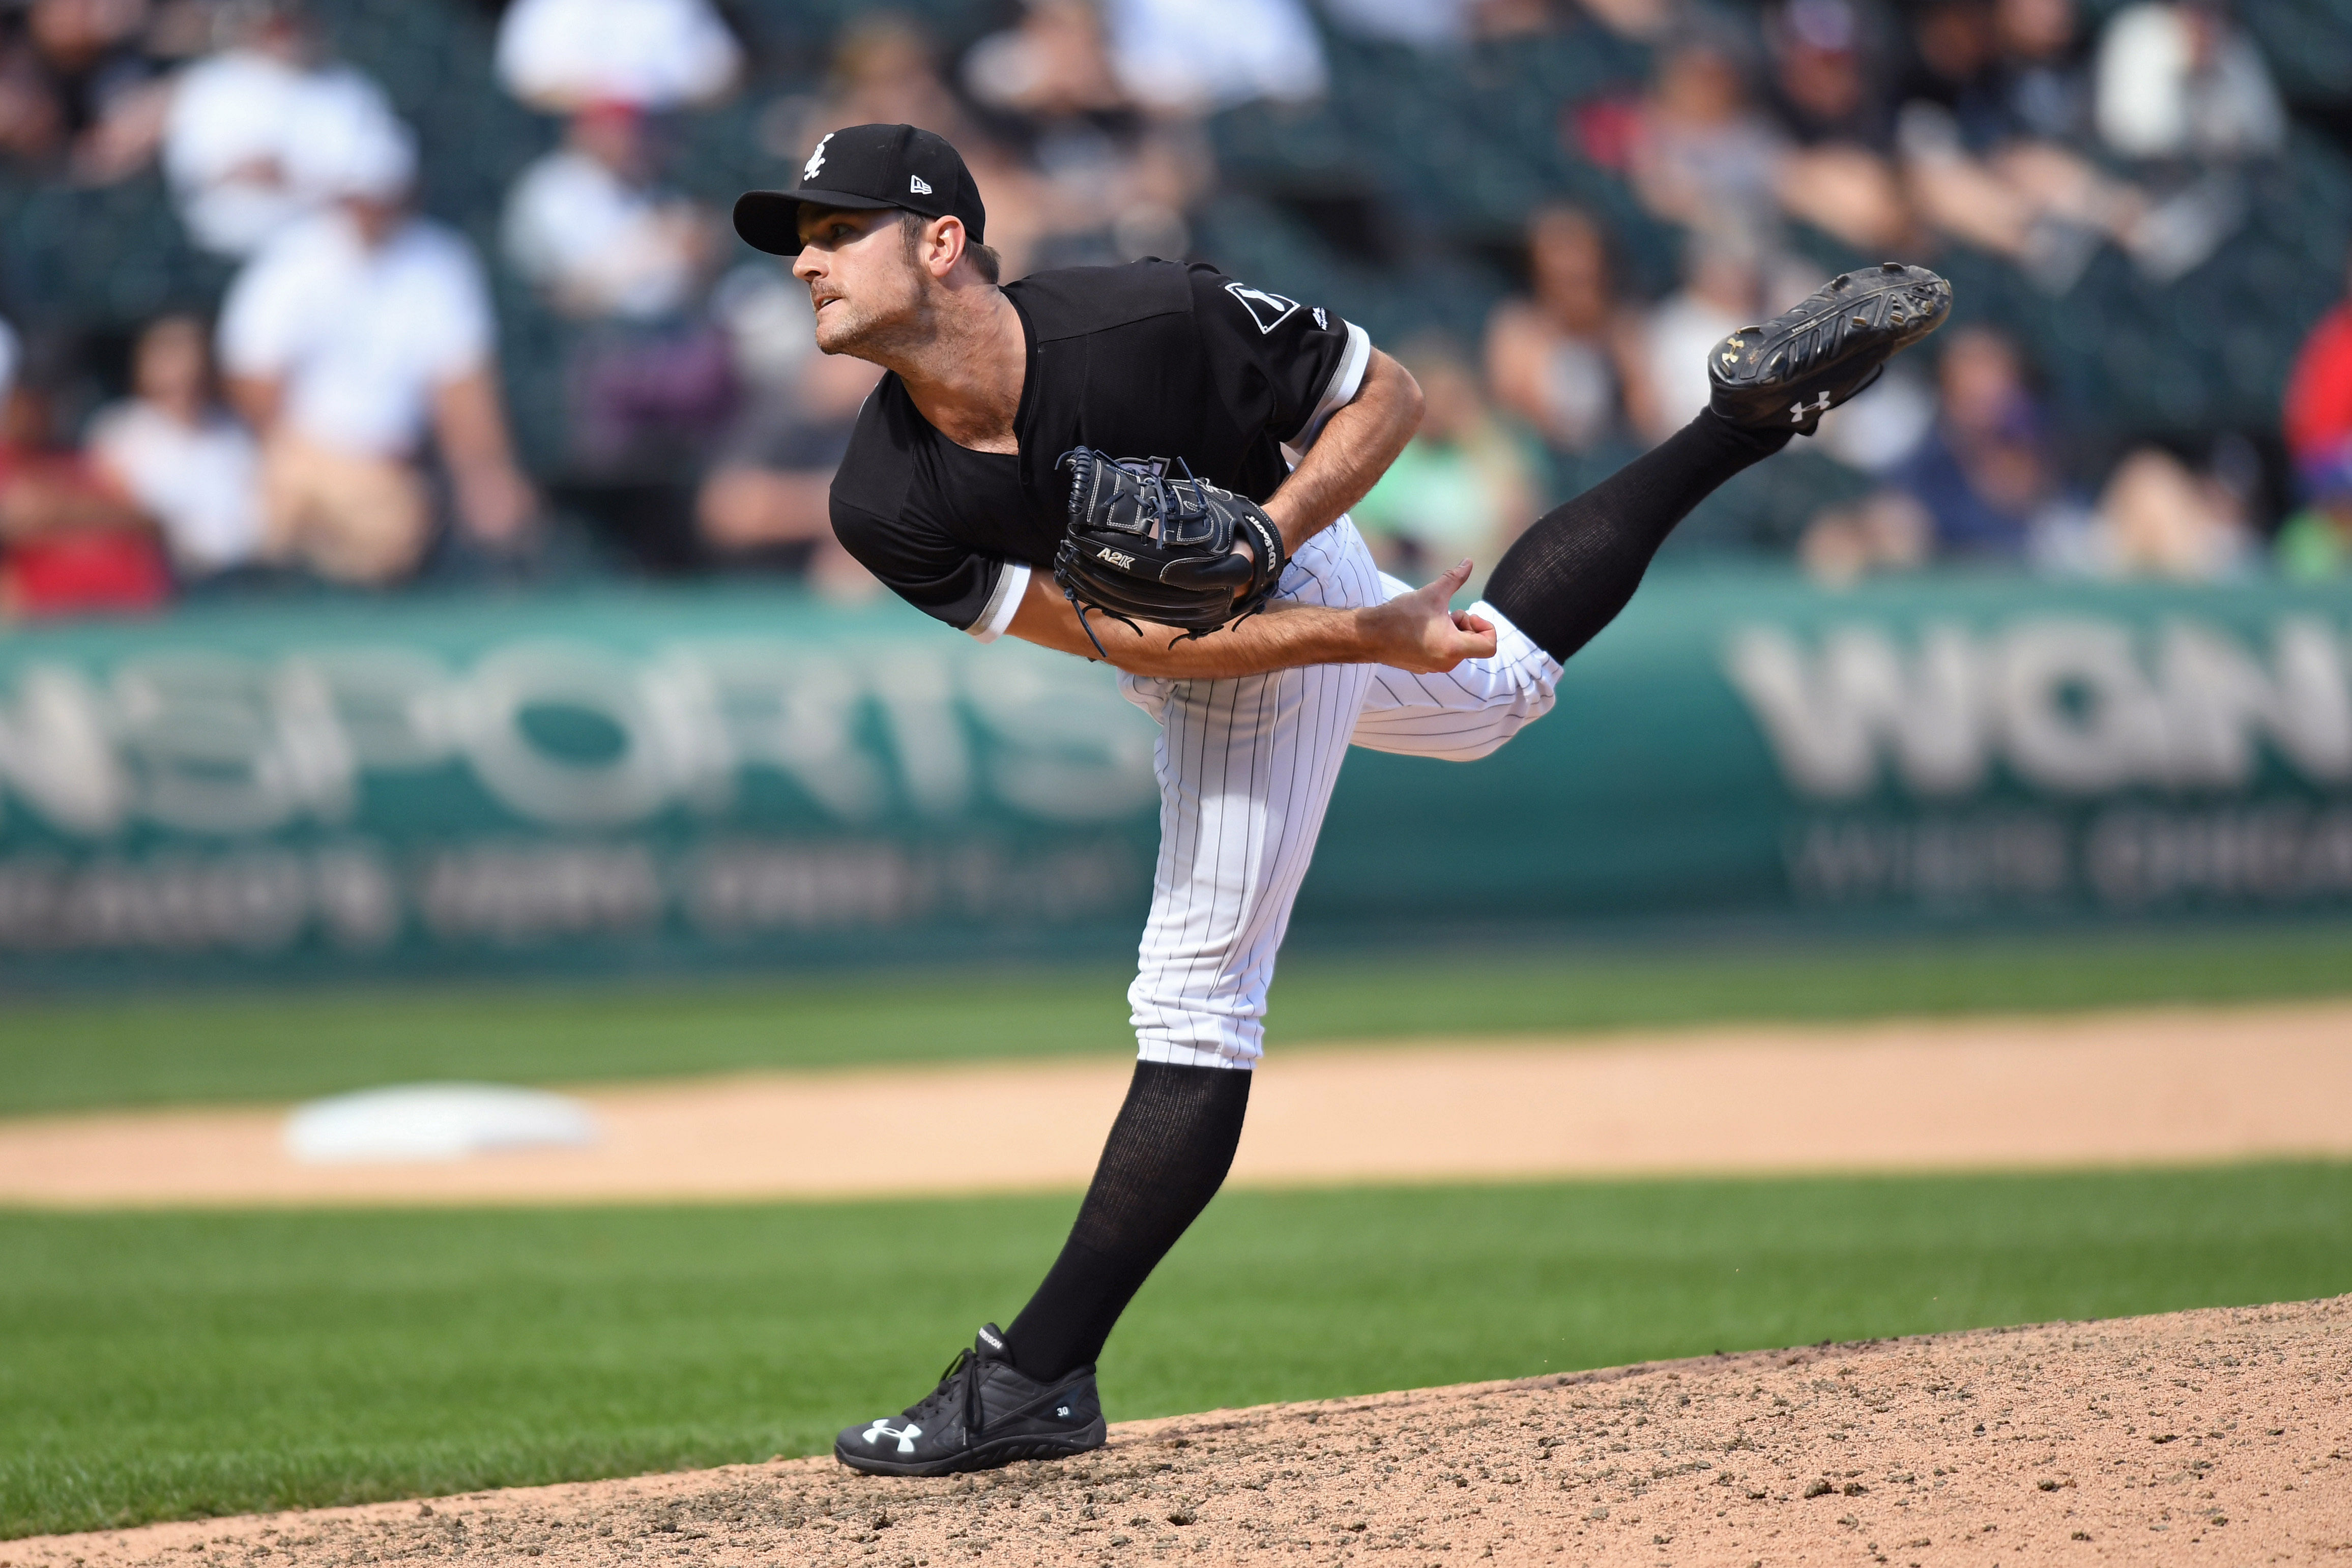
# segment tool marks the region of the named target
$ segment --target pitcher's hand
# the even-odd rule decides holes
[[[1474,564],[1466,558],[1425,586],[1377,605],[1359,610],[1369,651],[1368,660],[1414,673],[1449,672],[1465,659],[1493,657],[1498,644],[1494,626],[1479,616],[1449,610],[1450,599],[1468,579]]]

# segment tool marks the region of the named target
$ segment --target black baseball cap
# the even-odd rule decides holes
[[[803,247],[796,225],[802,205],[848,210],[902,209],[930,217],[957,216],[973,243],[982,242],[985,214],[977,188],[959,153],[941,136],[907,124],[865,124],[836,130],[822,138],[803,166],[800,184],[789,191],[752,191],[740,197],[732,212],[735,227],[743,239],[757,248],[777,255],[797,255]]]

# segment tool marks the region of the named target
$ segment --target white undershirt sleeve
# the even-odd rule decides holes
[[[1024,597],[1033,570],[1027,563],[1002,563],[996,584],[980,616],[966,631],[981,643],[993,642],[1003,636]]]

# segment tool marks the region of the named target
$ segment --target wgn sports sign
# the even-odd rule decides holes
[[[1084,665],[1023,647],[984,650],[910,614],[828,610],[781,595],[666,595],[531,605],[469,602],[191,614],[163,623],[26,633],[0,643],[0,962],[19,976],[72,976],[79,965],[463,965],[856,952],[880,938],[918,933],[985,947],[1024,931],[1133,923],[1148,894],[1156,814],[1151,725]]]
[[[773,592],[646,591],[546,601],[480,599],[198,608],[162,621],[18,630],[0,639],[0,976],[17,985],[160,976],[814,963],[1132,943],[1148,899],[1157,829],[1150,722],[1118,698],[1108,669],[1006,641],[984,648],[889,602],[842,609]],[[1489,760],[1464,766],[1357,752],[1346,767],[1297,917],[1300,932],[1481,933],[1716,921],[1881,928],[1891,921],[2148,918],[2352,910],[2352,596],[2256,585],[2218,590],[2052,588],[2017,581],[1924,581],[1828,595],[1786,577],[1660,578],[1568,669],[1557,710]]]
[[[1301,917],[1338,920],[1381,900],[1384,882],[1416,884],[1462,920],[1716,916],[1879,927],[1892,919],[2148,918],[2352,909],[2352,593],[2252,584],[2213,589],[2062,586],[2009,578],[1922,580],[1829,595],[1786,578],[1652,579],[1622,620],[1570,665],[1556,711],[1489,762],[1446,778],[1383,758],[1353,761]],[[1380,867],[1341,859],[1350,830],[1383,843]]]
[[[1822,808],[1794,832],[1789,866],[1796,892],[1817,900],[2049,899],[2081,890],[2105,906],[2134,909],[2169,901],[2300,903],[2352,896],[2352,692],[2344,626],[2323,615],[2284,612],[2245,630],[2184,612],[2148,624],[2083,614],[2027,616],[1979,631],[1945,621],[1895,630],[1865,622],[1833,623],[1811,638],[1772,626],[1742,626],[1727,640],[1724,668],[1761,729],[1790,793]],[[1910,809],[1870,811],[1874,800]]]

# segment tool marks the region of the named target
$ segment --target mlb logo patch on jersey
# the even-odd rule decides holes
[[[1297,302],[1280,295],[1245,286],[1238,282],[1229,282],[1225,287],[1249,314],[1262,334],[1269,333],[1284,320],[1300,308]]]

